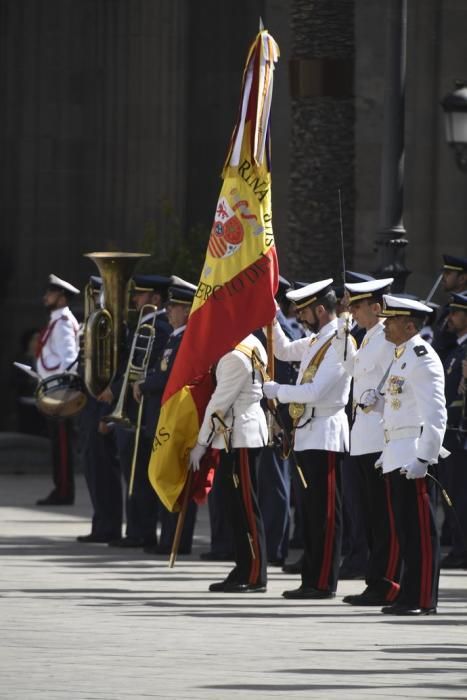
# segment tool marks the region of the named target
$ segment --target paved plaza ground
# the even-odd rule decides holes
[[[284,601],[280,592],[297,584],[297,579],[271,567],[268,593],[252,595],[208,594],[208,583],[223,578],[230,564],[200,562],[198,553],[208,548],[209,533],[206,508],[201,509],[194,551],[190,557],[181,557],[172,571],[164,557],[154,558],[139,552],[120,552],[103,545],[79,545],[74,538],[89,531],[90,506],[82,478],[78,479],[77,506],[41,508],[31,505],[49,491],[50,479],[45,475],[0,475],[0,700],[118,700],[156,698],[198,699],[327,698],[467,698],[467,570],[442,573],[439,615],[409,620],[382,616],[378,608],[356,609],[342,603],[342,595],[361,591],[362,581],[340,582],[336,599],[311,602]]]

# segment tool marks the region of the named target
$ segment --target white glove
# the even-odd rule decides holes
[[[426,476],[428,469],[428,462],[423,462],[417,458],[416,458],[402,468],[401,469],[401,474],[405,474],[407,479],[414,479],[423,478]]]
[[[194,472],[199,471],[200,467],[200,463],[202,458],[207,450],[207,446],[202,445],[198,443],[190,450],[189,463],[190,469]]]
[[[263,383],[263,390],[264,396],[268,399],[272,400],[277,398],[278,392],[281,385],[279,383],[272,381]]]
[[[374,465],[375,470],[380,471],[382,471],[383,465],[383,461],[382,454],[376,461]]]
[[[341,340],[345,339],[346,334],[349,333],[351,325],[351,317],[349,312],[342,312],[337,320],[337,339]]]
[[[369,389],[363,393],[362,397],[360,402],[364,408],[381,413],[383,413],[384,407],[384,397],[379,392],[374,389]]]

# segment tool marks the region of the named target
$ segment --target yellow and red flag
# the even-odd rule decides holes
[[[275,314],[275,295],[278,282],[278,268],[272,226],[270,156],[270,111],[272,95],[274,65],[279,56],[278,45],[264,29],[259,32],[249,51],[243,76],[239,116],[233,132],[222,174],[223,183],[216,209],[205,260],[188,323],[164,393],[149,466],[149,478],[160,499],[169,510],[178,510],[178,502],[186,480],[189,450],[195,445],[206,406],[213,389],[210,372],[212,366],[251,332],[270,322]]]

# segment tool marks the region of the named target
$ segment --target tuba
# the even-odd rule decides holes
[[[123,339],[124,327],[128,314],[128,288],[136,263],[149,254],[137,253],[109,252],[97,252],[86,254],[97,265],[102,280],[104,296],[104,308],[93,310],[85,320],[84,337],[84,378],[87,389],[96,398],[112,381],[118,368]]]

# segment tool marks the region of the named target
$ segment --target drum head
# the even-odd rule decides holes
[[[84,384],[79,376],[70,374],[64,374],[62,375],[54,375],[41,381],[37,389],[36,394],[37,407],[44,414],[48,416],[60,418],[66,418],[71,417],[79,413],[84,407],[87,401]]]

